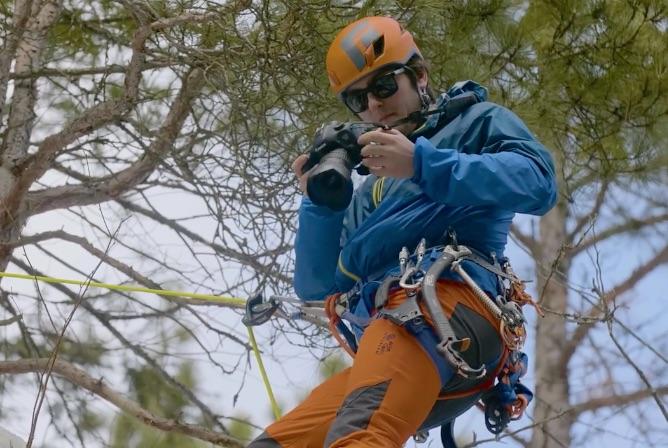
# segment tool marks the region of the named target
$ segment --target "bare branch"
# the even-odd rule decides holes
[[[150,26],[142,26],[135,33],[132,43],[132,53],[124,83],[125,89],[122,99],[105,101],[95,105],[82,113],[58,132],[44,139],[34,155],[27,157],[17,169],[20,174],[8,195],[0,199],[0,221],[14,221],[17,213],[23,203],[25,194],[34,182],[44,174],[59,151],[63,149],[78,138],[118,119],[131,109],[137,100],[140,80],[146,57],[144,46],[151,32]]]
[[[133,401],[107,386],[102,378],[96,380],[83,370],[70,363],[60,360],[56,360],[52,367],[53,372],[66,380],[87,390],[111,403],[123,411],[149,426],[165,431],[176,432],[223,447],[240,448],[244,446],[241,442],[229,436],[215,432],[203,427],[156,416]],[[0,361],[0,373],[5,374],[41,373],[48,369],[49,359],[43,358],[13,361]]]
[[[570,412],[577,416],[583,413],[609,407],[620,407],[624,406],[657,396],[664,396],[668,395],[668,386],[663,386],[656,388],[650,388],[636,391],[622,395],[612,394],[608,396],[597,398],[589,398],[584,402],[573,406]]]
[[[536,251],[536,246],[537,242],[531,235],[522,232],[515,224],[511,224],[511,235],[521,244],[535,257]]]
[[[157,133],[154,140],[141,159],[128,168],[105,178],[95,179],[90,179],[80,185],[56,187],[28,194],[29,208],[32,214],[37,214],[56,209],[67,208],[73,205],[87,205],[100,203],[118,197],[145,180],[162,160],[172,147],[182,128],[183,124],[190,113],[192,101],[199,92],[203,85],[203,77],[201,69],[193,69],[184,80],[183,85],[168,114],[163,125]]]
[[[51,68],[47,67],[42,69],[24,73],[11,73],[9,76],[10,79],[26,79],[33,78],[35,79],[43,77],[54,78],[58,77],[71,78],[79,78],[83,76],[92,75],[126,74],[128,70],[128,66],[116,64],[112,64],[99,67],[77,68]],[[173,67],[175,63],[171,62],[156,62],[146,63],[141,71],[144,71],[169,67]]]
[[[7,326],[19,321],[22,319],[22,315],[18,315],[7,319],[0,320],[0,327],[3,326]]]
[[[152,219],[173,229],[180,234],[185,235],[192,240],[210,246],[218,253],[232,258],[251,267],[257,271],[270,275],[280,281],[291,283],[292,279],[279,271],[273,266],[266,266],[258,262],[256,257],[232,250],[207,240],[174,221],[167,218],[153,211],[149,210],[129,201],[118,199],[117,201],[126,209],[142,214]]]
[[[182,24],[205,23],[221,19],[220,18],[221,12],[217,11],[215,12],[200,14],[202,13],[188,13],[173,17],[160,19],[150,24],[150,26],[153,31],[161,30],[177,26]],[[235,12],[250,6],[251,2],[250,0],[246,1],[237,1],[230,4],[225,8]]]
[[[590,238],[571,248],[570,253],[575,256],[595,245],[612,237],[629,232],[635,232],[660,224],[668,222],[668,213],[639,219],[631,218],[624,222],[615,226],[613,226],[595,234]]]
[[[601,187],[597,193],[595,201],[589,212],[582,215],[576,222],[574,227],[566,237],[566,241],[572,244],[577,234],[591,222],[593,218],[598,215],[607,195],[610,186],[609,182],[603,181]]]
[[[70,234],[62,230],[58,230],[22,237],[19,242],[8,244],[11,247],[16,247],[56,238],[74,243],[78,245],[95,257],[126,275],[127,277],[148,288],[159,290],[164,289],[161,285],[142,275],[130,266],[110,256],[106,253],[98,249],[85,239],[85,238]],[[162,295],[161,297],[172,302],[181,304],[206,305],[239,309],[243,308],[243,306],[230,303],[226,303],[207,301],[199,299],[191,299],[187,298]]]
[[[611,289],[608,293],[601,295],[599,300],[585,315],[585,319],[600,321],[605,318],[607,305],[618,297],[634,288],[640,280],[659,266],[668,262],[668,244],[662,250],[655,254],[652,258],[642,265],[636,268],[627,278]],[[569,340],[563,345],[563,349],[561,357],[561,362],[567,364],[573,354],[592,328],[594,328],[594,324],[581,324],[575,330]]]
[[[76,312],[84,298],[88,286],[86,285],[78,296],[63,325],[59,333],[48,361],[47,367],[40,379],[40,386],[33,410],[31,425],[26,447],[31,448],[33,442],[38,419],[42,404],[46,396],[49,381],[52,373],[53,365],[57,360],[62,343],[66,332]],[[110,237],[103,253],[107,255],[122,224],[121,223]],[[88,276],[89,279],[94,276],[102,262],[101,258],[92,271]]]
[[[614,334],[612,321],[608,318],[607,322],[608,332],[614,344],[627,362],[637,373],[641,380],[647,387],[647,392],[655,401],[663,415],[667,423],[668,421],[668,411],[662,399],[659,395],[662,395],[660,391],[655,389],[650,382],[647,376],[621,345]],[[664,389],[668,390],[668,386]]]

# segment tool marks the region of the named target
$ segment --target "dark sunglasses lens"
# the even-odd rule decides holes
[[[356,90],[347,93],[344,98],[344,102],[351,111],[355,113],[360,113],[368,108],[368,92],[372,93],[376,97],[382,99],[388,98],[396,93],[398,89],[398,85],[395,76],[395,72],[390,72],[379,77],[372,81],[366,89]]]
[[[370,91],[377,97],[383,99],[387,98],[393,95],[398,90],[398,86],[395,77],[394,73],[390,73],[383,76],[374,81],[373,85],[370,87]]]
[[[358,113],[362,112],[368,108],[367,99],[367,92],[363,90],[359,91],[355,91],[348,93],[345,97],[345,103],[353,113]]]

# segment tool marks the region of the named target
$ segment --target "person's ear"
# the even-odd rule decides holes
[[[428,75],[426,71],[422,70],[417,75],[417,84],[419,91],[423,91],[426,90],[428,83]]]

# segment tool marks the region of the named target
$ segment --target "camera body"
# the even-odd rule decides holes
[[[362,160],[361,152],[362,146],[357,143],[359,136],[367,132],[382,126],[376,123],[362,122],[331,122],[322,126],[317,132],[310,150],[309,157],[301,172],[305,172],[318,165],[309,175],[307,183],[307,193],[313,203],[324,206],[336,211],[344,210],[348,205],[352,197],[353,187],[351,176],[352,169],[356,167],[357,174],[366,175],[370,173],[365,166],[358,166]]]

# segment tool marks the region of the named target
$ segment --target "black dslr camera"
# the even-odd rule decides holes
[[[304,172],[318,165],[309,175],[307,182],[307,194],[314,204],[325,206],[336,211],[345,209],[350,202],[353,190],[351,175],[353,167],[361,175],[368,175],[369,171],[365,166],[359,165],[362,160],[361,151],[362,147],[357,142],[358,137],[367,132],[383,126],[377,123],[361,122],[332,122],[322,126],[317,132],[310,150],[309,158],[301,171]]]

